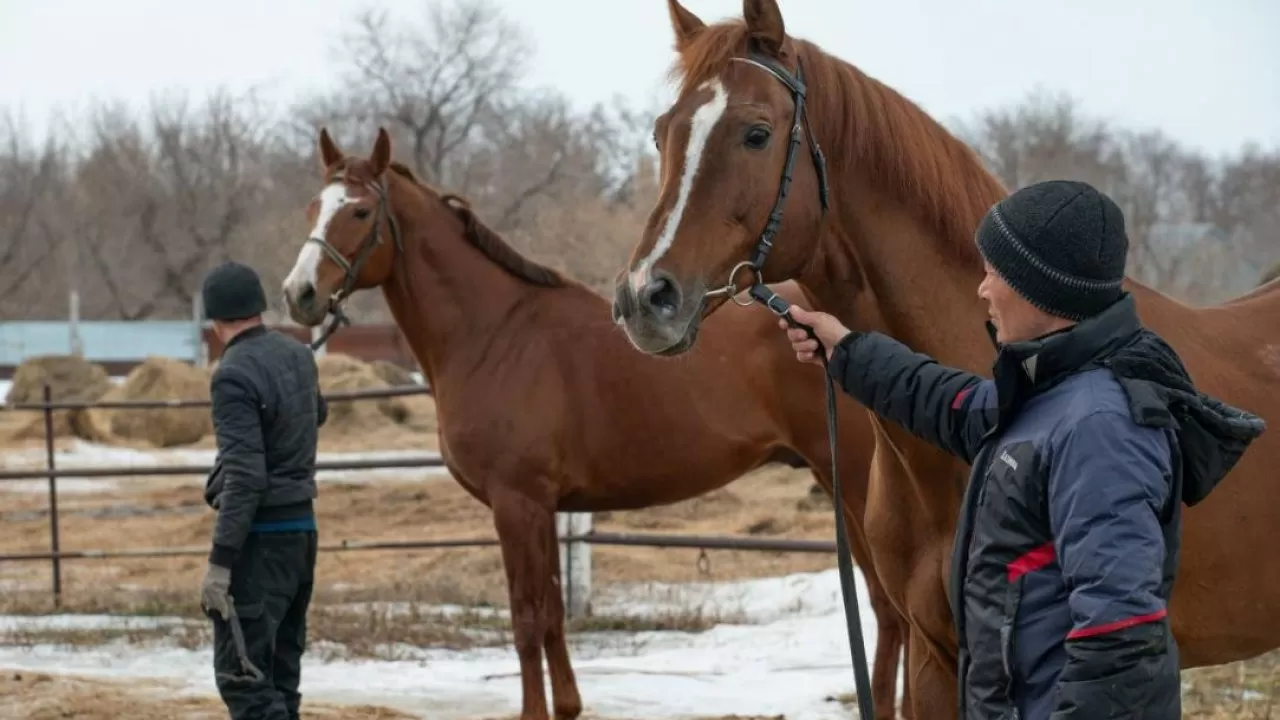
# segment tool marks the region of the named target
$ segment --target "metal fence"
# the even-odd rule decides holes
[[[58,411],[85,411],[93,409],[156,409],[212,406],[209,400],[54,402],[50,386],[43,387],[43,402],[0,405],[2,411],[37,411],[43,413],[46,462],[43,469],[0,470],[0,482],[39,479],[47,479],[50,523],[50,551],[44,552],[0,553],[0,562],[51,561],[54,607],[60,607],[62,595],[61,560],[161,557],[204,555],[208,553],[208,546],[118,549],[62,550],[60,545],[57,482],[59,478],[106,479],[134,476],[208,475],[212,467],[195,465],[57,468],[55,451],[54,413]],[[830,541],[724,536],[597,532],[593,529],[586,534],[568,534],[560,539],[565,544],[628,546],[813,553],[836,553],[835,543]],[[319,545],[320,551],[336,551],[481,547],[499,545],[496,537],[375,541],[347,540]],[[316,470],[359,470],[444,467],[443,459],[424,455],[420,458],[390,458],[317,463]],[[427,385],[332,393],[324,396],[328,402],[348,402],[401,396],[431,394]]]

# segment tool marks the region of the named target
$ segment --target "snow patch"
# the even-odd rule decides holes
[[[852,712],[827,698],[853,691],[854,684],[837,570],[739,582],[674,585],[648,583],[604,589],[594,603],[598,612],[641,614],[709,603],[722,611],[738,611],[751,620],[750,624],[721,624],[705,632],[594,633],[575,636],[572,658],[586,709],[601,717],[673,719],[710,714],[783,714],[790,720],[835,720],[849,717]],[[301,691],[305,698],[337,703],[373,703],[440,720],[467,720],[519,713],[521,696],[518,661],[511,647],[462,651],[418,650],[412,660],[320,660],[314,652],[305,657]],[[81,651],[46,645],[24,648],[0,646],[0,667],[123,679],[141,677],[180,681],[189,693],[213,694],[210,648],[189,650],[174,646],[144,648],[119,643]],[[855,570],[864,639],[869,655],[875,648],[876,626],[861,573]],[[27,622],[115,623],[109,615],[75,619],[0,617],[0,628],[31,627]]]

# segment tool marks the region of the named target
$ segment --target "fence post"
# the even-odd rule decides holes
[[[45,439],[46,449],[46,462],[48,475],[51,539],[52,571],[52,580],[54,607],[60,609],[61,591],[59,525],[56,479],[55,471],[56,467],[54,440],[52,397],[50,384],[45,383],[43,387]]]
[[[208,364],[208,354],[204,339],[204,311],[202,303],[202,295],[199,291],[193,295],[192,304],[193,340],[193,365],[198,368],[205,368]]]
[[[590,615],[591,573],[591,545],[583,542],[560,542],[559,546],[561,573],[561,590],[568,620]],[[593,517],[591,513],[556,513],[557,534],[561,537],[586,535],[592,531]]]
[[[80,332],[80,305],[78,291],[72,289],[69,294],[69,324],[68,322],[70,354],[78,356],[83,356],[83,341]]]
[[[324,332],[324,323],[319,324],[310,328],[311,342],[317,341]],[[315,357],[319,358],[327,354],[327,343],[317,348],[314,352]]]

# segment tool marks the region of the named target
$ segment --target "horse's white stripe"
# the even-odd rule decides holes
[[[672,246],[681,221],[709,137],[724,114],[728,103],[728,93],[719,79],[714,79],[702,85],[699,90],[711,90],[713,96],[693,113],[681,180],[676,201],[668,215],[662,232],[651,251],[629,276],[633,291],[638,292],[649,282],[652,267]]]
[[[312,239],[325,240],[328,229],[339,210],[353,199],[349,193],[346,184],[342,182],[334,182],[323,189],[319,195],[320,206],[315,224],[309,235]],[[318,267],[323,257],[321,247],[314,243],[305,243],[300,250],[294,266],[283,282],[285,289],[299,290],[309,284],[314,285],[317,280]]]

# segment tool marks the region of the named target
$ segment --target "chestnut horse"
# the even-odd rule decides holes
[[[523,695],[521,720],[548,718],[541,662],[545,649],[555,716],[574,719],[583,709],[566,646],[554,512],[635,509],[689,499],[725,485],[751,470],[776,460],[811,468],[828,493],[832,491],[821,378],[799,380],[790,349],[778,336],[767,311],[727,317],[707,325],[700,351],[678,360],[659,360],[635,354],[610,319],[608,301],[584,286],[520,255],[481,222],[460,197],[438,194],[392,158],[389,136],[380,128],[369,158],[344,156],[324,129],[319,136],[323,188],[306,210],[313,228],[283,286],[290,313],[297,322],[314,327],[352,291],[380,286],[390,310],[432,387],[437,407],[441,453],[451,474],[468,492],[491,509],[505,567]],[[863,572],[878,622],[877,689],[892,718],[898,652],[906,623],[885,600],[860,531],[872,439],[862,408],[842,398],[841,490],[854,555]],[[794,301],[807,299],[794,285],[781,291]]]
[[[752,281],[795,279],[849,327],[883,331],[944,363],[989,376],[995,350],[984,330],[985,308],[975,293],[984,271],[973,239],[980,217],[1007,192],[970,149],[908,99],[816,45],[787,35],[777,0],[743,0],[743,19],[707,25],[675,0],[668,0],[681,86],[676,102],[655,122],[655,137],[661,157],[662,192],[616,292],[615,311],[636,348],[651,355],[689,351],[698,326],[732,294]],[[956,638],[945,593],[946,569],[968,467],[915,440],[897,425],[874,419],[877,439],[864,531],[887,593],[909,617],[909,676],[917,716],[942,719],[956,714]],[[1280,521],[1273,470],[1280,465],[1280,441],[1273,433],[1256,441],[1215,493],[1186,513],[1180,567],[1169,611],[1184,668],[1244,660],[1280,645],[1280,563],[1258,561]],[[1280,284],[1268,285],[1221,306],[1192,308],[1129,278],[1142,320],[1177,349],[1202,391],[1268,419],[1280,410]]]

